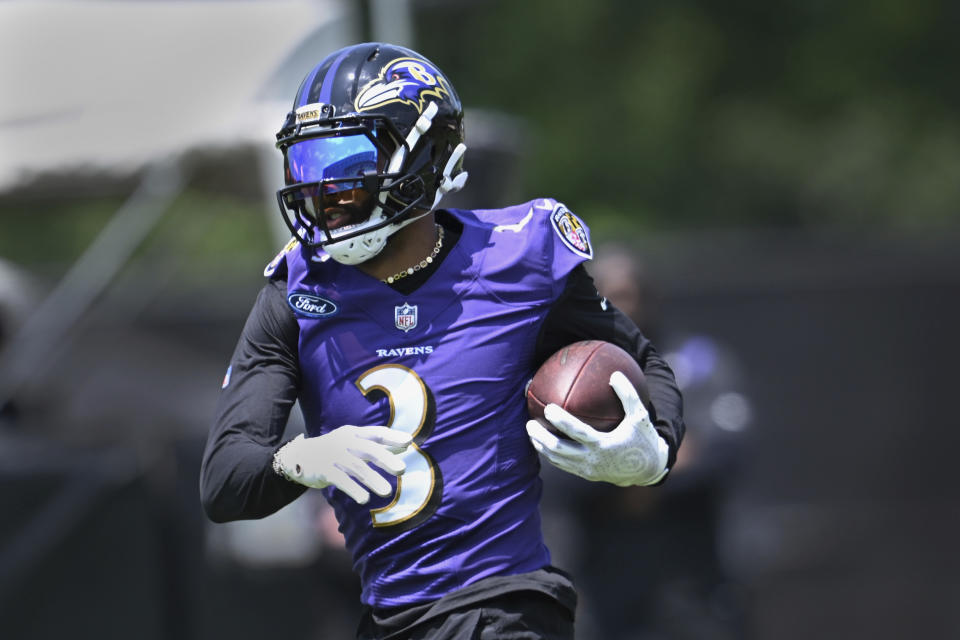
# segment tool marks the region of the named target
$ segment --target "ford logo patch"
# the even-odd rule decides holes
[[[319,296],[305,293],[294,292],[288,295],[287,300],[290,307],[299,315],[312,318],[323,318],[335,315],[339,311],[338,307],[334,302]]]

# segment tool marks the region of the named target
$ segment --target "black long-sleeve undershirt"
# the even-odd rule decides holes
[[[286,301],[286,281],[272,280],[263,287],[248,318],[232,358],[229,383],[221,392],[215,419],[204,453],[200,480],[201,500],[209,518],[216,522],[264,517],[295,500],[306,488],[287,480],[272,470],[273,453],[281,446],[288,417],[299,390],[298,323]],[[589,274],[581,265],[569,274],[565,289],[545,318],[535,349],[537,365],[565,345],[579,340],[596,339],[612,342],[633,354],[644,371],[653,406],[651,417],[657,430],[670,446],[668,466],[672,466],[684,431],[681,397],[672,373],[667,364],[633,322],[599,295]]]

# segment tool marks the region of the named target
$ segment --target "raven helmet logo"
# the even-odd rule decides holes
[[[403,57],[392,61],[382,69],[378,78],[364,87],[355,100],[355,109],[359,112],[371,110],[387,104],[398,103],[414,107],[418,113],[422,113],[427,98],[432,96],[441,99],[449,96],[449,84],[440,72],[427,61],[411,57]]]

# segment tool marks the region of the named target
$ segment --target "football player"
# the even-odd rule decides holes
[[[310,488],[321,490],[334,509],[361,581],[364,612],[359,638],[572,637],[576,595],[570,577],[553,567],[541,533],[539,457],[583,478],[626,486],[661,483],[673,463],[683,434],[680,397],[672,372],[636,326],[599,296],[583,265],[593,253],[587,226],[563,204],[547,197],[499,210],[442,209],[443,195],[461,188],[467,180],[462,106],[452,84],[436,65],[412,50],[381,43],[364,43],[333,52],[307,74],[277,136],[286,184],[277,194],[279,208],[294,238],[266,268],[267,280],[249,316],[229,366],[203,460],[200,497],[209,517],[216,522],[263,517],[285,506]],[[627,410],[621,426],[600,434],[553,404],[545,416],[571,439],[559,439],[528,418],[523,390],[540,363],[562,346],[583,339],[608,340],[630,351],[645,371],[653,406],[648,414],[625,377],[616,373],[610,381]],[[299,399],[307,434],[281,442],[289,411]]]

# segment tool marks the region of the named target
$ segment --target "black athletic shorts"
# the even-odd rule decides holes
[[[574,636],[574,617],[576,606],[576,593],[568,575],[554,568],[545,569],[513,576],[497,576],[485,579],[447,595],[437,601],[405,608],[381,609],[365,607],[357,635],[358,640],[572,640]]]

